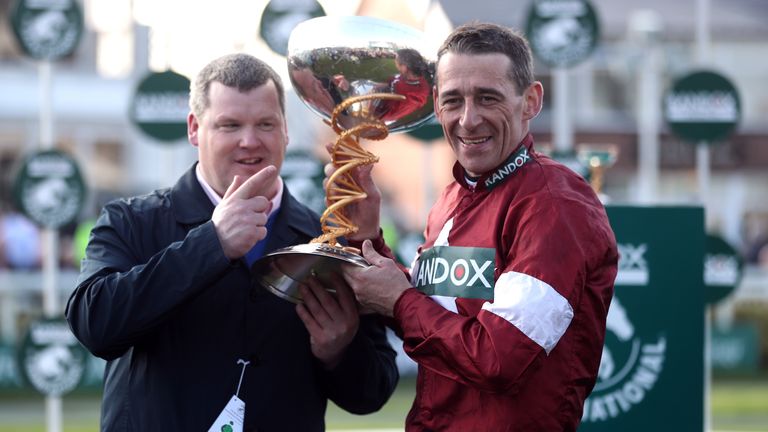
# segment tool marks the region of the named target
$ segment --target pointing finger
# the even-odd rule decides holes
[[[269,165],[247,179],[237,190],[233,192],[232,196],[242,199],[248,199],[257,196],[268,196],[273,187],[277,176],[277,169],[274,165]]]

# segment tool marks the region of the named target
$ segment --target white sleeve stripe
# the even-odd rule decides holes
[[[482,308],[508,321],[545,350],[548,355],[558,342],[569,326],[573,318],[573,309],[566,299],[551,286],[544,282],[526,274],[514,272],[508,272],[501,275],[496,282],[494,290],[494,303],[486,302]]]
[[[449,246],[448,238],[453,226],[453,217],[445,223],[437,237],[433,245],[433,246]]]
[[[455,313],[458,313],[456,302],[456,297],[443,296],[439,295],[431,295],[430,297],[437,303],[441,305],[445,309]]]

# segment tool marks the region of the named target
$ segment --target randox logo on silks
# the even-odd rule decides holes
[[[491,248],[436,246],[422,253],[419,257],[412,272],[412,278],[415,288],[427,295],[437,295],[451,297],[493,300],[493,296],[495,261],[495,250]]]
[[[491,190],[499,184],[503,182],[506,178],[515,173],[523,166],[528,163],[531,159],[528,149],[523,145],[519,150],[515,152],[506,160],[504,164],[490,175],[485,181],[485,186],[487,190]]]
[[[45,319],[31,323],[19,353],[19,368],[23,373],[25,380],[40,393],[51,396],[60,396],[76,388],[84,377],[88,358],[85,350],[79,343],[71,332],[65,320],[59,319]]]

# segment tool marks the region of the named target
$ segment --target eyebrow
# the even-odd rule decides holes
[[[489,87],[481,87],[476,89],[476,93],[481,94],[492,94],[500,97],[504,97],[504,93],[495,88]]]
[[[504,97],[504,93],[495,88],[491,87],[477,87],[472,89],[473,93],[482,95],[485,94],[492,94],[500,97]],[[439,93],[439,97],[459,96],[460,92],[456,89],[452,89]]]

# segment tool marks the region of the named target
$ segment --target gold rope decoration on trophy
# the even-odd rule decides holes
[[[404,100],[405,96],[397,94],[379,93],[351,97],[338,104],[332,113],[331,119],[329,123],[338,136],[330,152],[332,164],[337,168],[329,178],[325,187],[327,207],[320,218],[323,234],[310,241],[310,243],[326,243],[336,247],[338,237],[357,232],[358,227],[349,220],[343,213],[343,208],[352,203],[365,199],[367,195],[352,177],[351,171],[358,166],[372,164],[378,162],[379,158],[361,147],[360,142],[361,137],[364,133],[367,140],[382,140],[388,136],[388,129],[383,121],[372,117],[366,108],[358,116],[364,118],[363,122],[349,129],[344,129],[339,123],[339,117],[343,111],[353,104],[373,99],[386,100]]]

